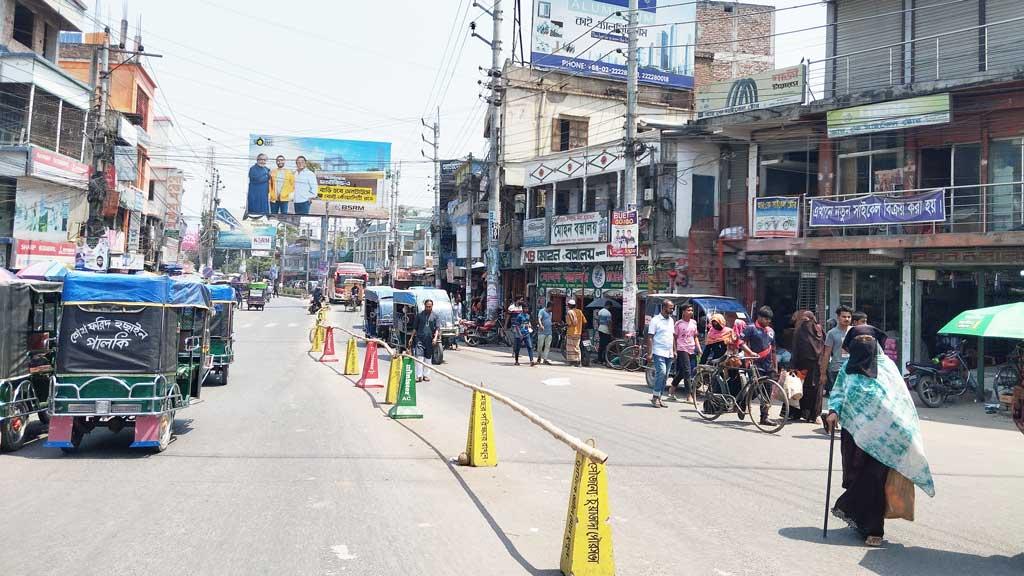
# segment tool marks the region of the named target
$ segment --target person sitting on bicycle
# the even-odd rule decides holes
[[[773,318],[773,310],[767,306],[763,306],[757,310],[755,323],[746,326],[742,334],[743,343],[742,350],[746,356],[755,356],[754,365],[761,376],[776,379],[778,374],[775,353],[775,334],[771,325]],[[771,425],[768,419],[769,404],[762,401],[760,419],[761,424]],[[745,411],[746,406],[740,406],[741,414]]]
[[[711,316],[710,325],[705,339],[705,343],[700,361],[701,364],[708,364],[714,360],[723,356],[726,354],[728,346],[735,340],[733,331],[727,326],[725,317],[720,313],[716,313]]]

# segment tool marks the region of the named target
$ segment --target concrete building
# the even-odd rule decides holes
[[[963,309],[1018,300],[1024,288],[1024,175],[1024,85],[1023,48],[1018,41],[1024,28],[1019,2],[1012,0],[950,2],[839,0],[829,3],[827,58],[807,65],[807,78],[822,85],[799,103],[703,119],[685,140],[718,147],[722,166],[718,177],[731,183],[718,189],[745,206],[717,224],[716,288],[744,298],[749,304],[771,303],[784,320],[793,309],[810,307],[826,318],[842,303],[866,311],[871,322],[891,334],[901,361],[923,358],[936,350],[938,328]],[[983,355],[1000,362],[1009,351],[1006,345],[990,344]]]
[[[90,87],[58,67],[58,32],[62,30],[81,30],[86,8],[83,2],[64,0],[0,0],[0,166],[0,266],[18,269],[40,260],[56,260],[71,264],[75,263],[75,247],[88,216],[87,193],[90,152],[86,131],[91,95]]]
[[[433,254],[430,230],[432,217],[428,215],[422,215],[406,207],[401,207],[400,211],[405,213],[399,224],[398,253],[398,268],[406,270],[423,269],[432,265]],[[376,273],[380,278],[390,267],[389,253],[393,242],[390,232],[390,224],[386,221],[374,221],[357,235],[352,252],[352,261],[363,264],[371,275]]]

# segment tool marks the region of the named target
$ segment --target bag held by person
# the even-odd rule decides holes
[[[907,478],[895,470],[889,469],[884,489],[886,498],[886,507],[885,518],[890,519],[900,518],[910,521],[914,521],[914,511],[915,499],[914,484]]]
[[[798,404],[803,394],[803,381],[794,372],[785,372],[784,386],[790,406]]]

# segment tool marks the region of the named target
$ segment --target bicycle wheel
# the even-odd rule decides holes
[[[789,415],[789,406],[786,392],[776,381],[769,378],[760,378],[748,387],[746,398],[746,406],[751,419],[757,428],[763,432],[770,433],[777,433],[786,425]],[[758,406],[759,413],[754,415],[754,408],[755,402]]]
[[[628,345],[628,341],[624,339],[618,338],[609,343],[606,349],[606,354],[605,363],[608,368],[619,370],[622,370],[620,354]]]
[[[995,383],[996,389],[1002,394],[1012,394],[1012,390],[1017,384],[1019,380],[1019,374],[1017,369],[1011,365],[1004,365],[996,372]]]
[[[713,370],[703,370],[698,366],[698,371],[692,381],[694,405],[695,410],[703,420],[713,421],[727,411],[729,402],[725,395],[721,393],[721,388],[715,385],[720,376]]]
[[[642,354],[642,349],[638,344],[625,347],[620,354],[620,369],[631,371],[636,371],[640,368],[641,362],[640,358]]]

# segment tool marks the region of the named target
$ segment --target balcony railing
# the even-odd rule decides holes
[[[1003,183],[951,186],[936,188],[817,197],[803,197],[801,237],[828,237],[889,236],[919,234],[976,233],[1024,231],[1024,180]],[[932,214],[933,222],[893,222],[908,214]],[[810,225],[814,222],[846,222],[838,225]],[[817,204],[817,213],[812,213],[812,205],[818,201],[825,201],[829,204]],[[923,215],[920,220],[929,219]]]
[[[1024,46],[1019,39],[1024,27],[1024,15],[980,25],[971,25],[967,22],[951,24],[955,29],[938,34],[923,36],[910,40],[856,51],[809,62],[807,70],[807,102],[872,90],[884,90],[895,86],[932,82],[961,80],[966,82],[973,78],[1002,70],[1011,71],[1017,68],[1024,57]]]

